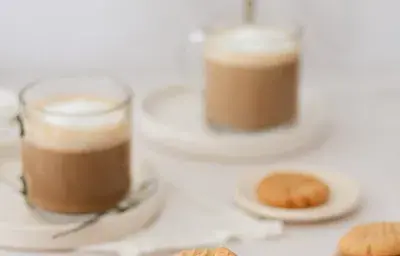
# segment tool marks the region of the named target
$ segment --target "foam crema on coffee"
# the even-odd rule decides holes
[[[296,38],[288,31],[276,28],[265,28],[252,25],[248,25],[216,32],[210,35],[205,46],[205,58],[210,61],[219,62],[230,65],[253,67],[258,66],[277,65],[287,61],[294,61],[298,58],[299,52],[299,44]]]
[[[88,97],[73,97],[64,99],[48,100],[35,104],[35,111],[29,111],[28,115],[24,122],[26,132],[24,139],[37,146],[57,150],[89,151],[99,149],[99,150],[117,145],[129,139],[130,129],[129,122],[129,118],[126,118],[126,108],[114,109],[118,102],[108,99]]]

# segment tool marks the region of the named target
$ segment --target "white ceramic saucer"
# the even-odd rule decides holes
[[[278,166],[269,168],[267,171],[254,173],[247,172],[245,177],[241,179],[237,186],[235,197],[236,205],[251,214],[260,217],[279,219],[290,222],[306,222],[319,221],[338,218],[355,210],[359,204],[360,198],[360,190],[359,185],[344,173],[321,167],[311,166]],[[309,173],[318,177],[326,183],[330,188],[331,192],[331,196],[328,202],[322,206],[306,209],[284,209],[263,205],[258,202],[256,196],[256,188],[263,177],[279,170],[292,170],[298,172]]]
[[[215,132],[208,128],[204,121],[203,114],[203,92],[197,89],[181,86],[169,86],[150,92],[141,103],[141,131],[145,138],[160,145],[194,155],[229,158],[246,158],[272,156],[283,154],[304,147],[321,138],[327,130],[328,119],[326,110],[320,94],[316,91],[311,89],[303,90],[300,100],[300,121],[295,127],[251,134],[237,133],[222,134]]]
[[[28,250],[63,250],[112,241],[136,232],[156,217],[163,207],[165,198],[165,187],[159,180],[148,164],[142,164],[141,169],[142,178],[135,190],[119,206],[127,208],[124,212],[111,211],[101,216],[96,214],[76,215],[65,215],[46,212],[27,205],[20,191],[20,178],[21,164],[17,162],[7,162],[0,165],[0,201],[3,205],[0,211],[0,247],[14,248]]]

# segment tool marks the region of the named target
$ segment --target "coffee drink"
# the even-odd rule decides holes
[[[205,110],[207,120],[211,126],[240,131],[255,131],[278,127],[295,122],[297,115],[297,101],[299,58],[299,46],[296,38],[283,30],[275,29],[268,29],[250,25],[234,29],[219,31],[207,37],[205,48],[206,106]]]
[[[23,112],[24,118],[25,135],[22,140],[22,150],[23,174],[26,182],[28,199],[30,203],[46,210],[63,213],[84,213],[105,211],[116,206],[126,195],[130,188],[130,133],[129,110],[121,108],[118,103],[107,99],[82,96],[61,98],[53,98],[32,104]]]

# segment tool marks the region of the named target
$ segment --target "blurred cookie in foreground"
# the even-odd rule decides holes
[[[181,251],[181,252],[176,255],[178,256],[238,256],[227,248],[216,248],[214,249],[197,249]]]
[[[329,186],[321,180],[310,174],[291,172],[284,172],[281,171],[264,177],[259,184],[257,188],[257,199],[262,204],[275,207],[291,209],[308,208],[319,206],[324,204],[329,200],[330,192]]]
[[[369,223],[353,227],[351,230],[340,239],[338,247],[339,255],[342,256],[396,256],[400,255],[400,222],[377,222],[375,223]]]

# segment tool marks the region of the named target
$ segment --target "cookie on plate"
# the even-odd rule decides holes
[[[321,180],[313,176],[308,174],[289,172],[279,172],[266,176],[259,184],[256,191],[258,201],[262,204],[275,207],[291,209],[308,208],[319,206],[325,203],[329,200],[330,190],[327,184],[326,184]]]
[[[338,250],[341,256],[395,256],[400,255],[400,222],[377,222],[375,223],[369,223],[353,227],[350,231],[339,240]]]
[[[235,256],[237,255],[228,249],[224,248],[217,248],[215,249],[200,249],[186,250],[181,252],[176,256]]]

